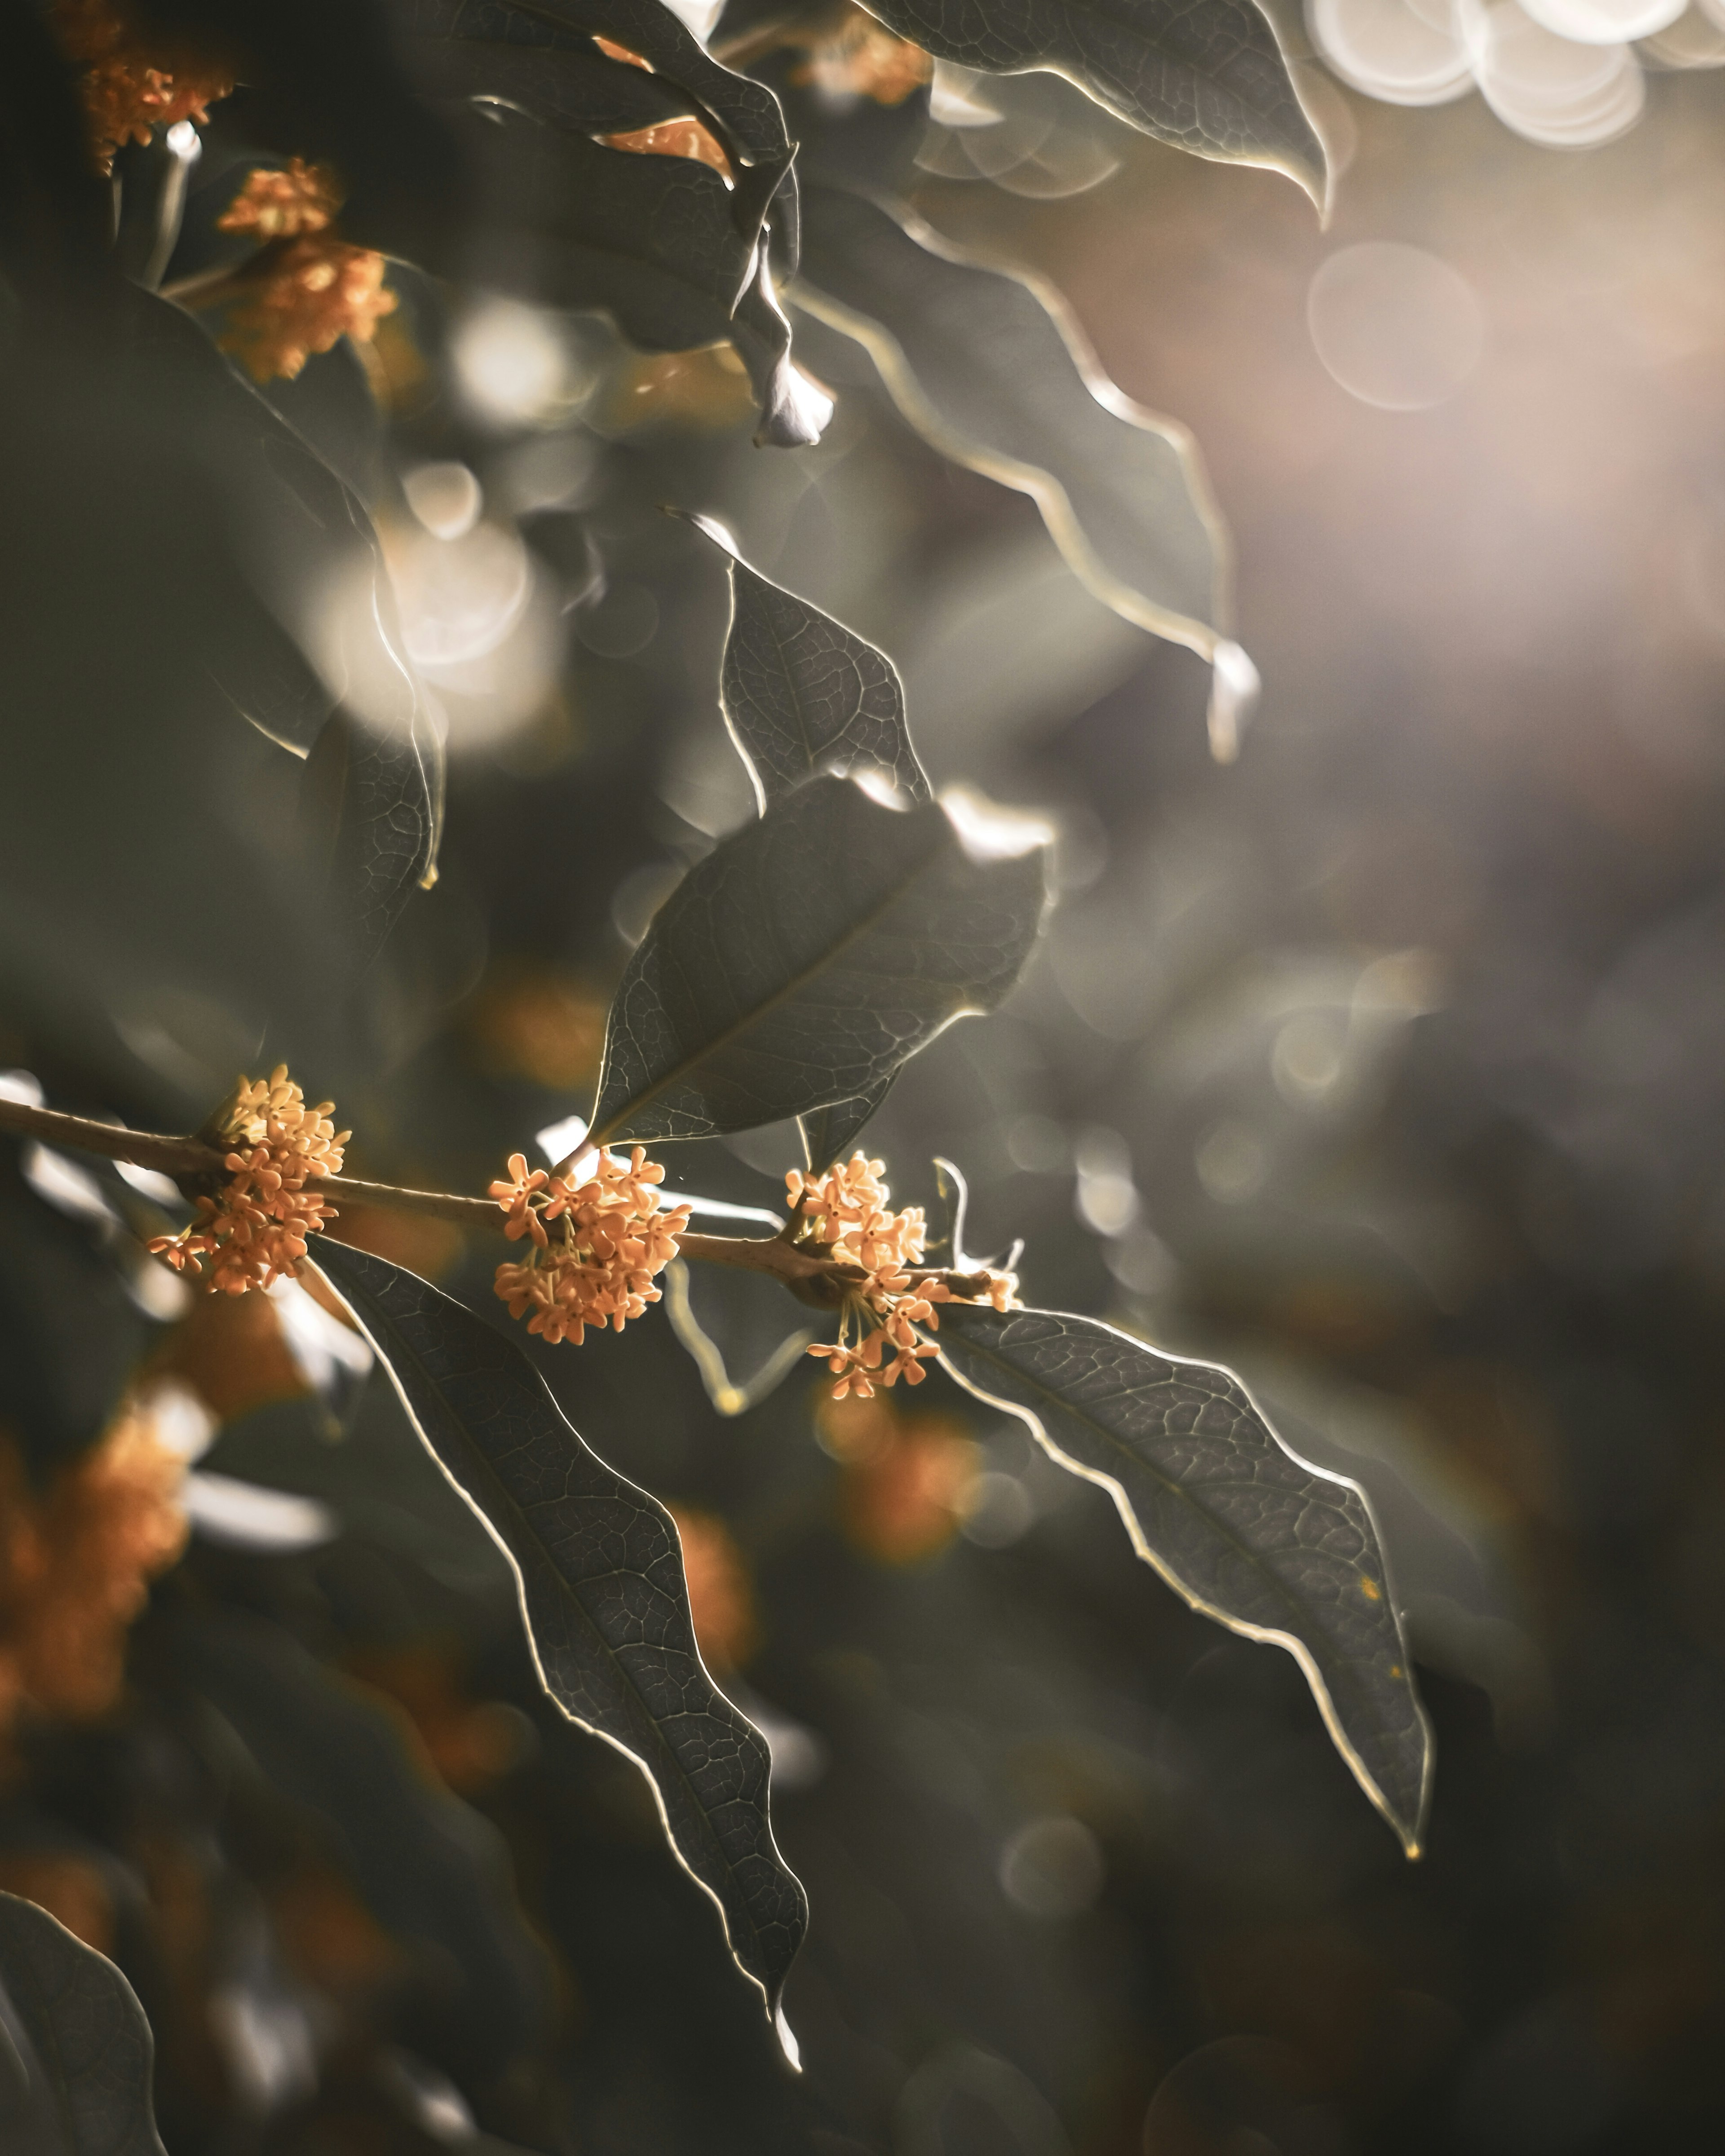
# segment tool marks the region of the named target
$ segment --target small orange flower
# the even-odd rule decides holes
[[[268,255],[246,300],[234,311],[218,341],[221,348],[236,356],[257,382],[296,377],[310,357],[331,350],[344,335],[369,342],[378,319],[396,309],[397,295],[382,286],[386,267],[382,255],[309,230]]]
[[[604,1152],[593,1156],[585,1179],[531,1169],[524,1154],[511,1156],[508,1178],[492,1183],[489,1193],[507,1216],[505,1234],[511,1241],[531,1240],[525,1259],[498,1267],[494,1290],[516,1319],[527,1318],[528,1330],[555,1343],[568,1337],[579,1346],[589,1324],[619,1332],[662,1293],[652,1282],[675,1255],[691,1216],[687,1205],[661,1213],[658,1188],[665,1171],[637,1146],[628,1160]]]
[[[217,222],[220,230],[256,233],[261,239],[272,240],[321,231],[331,223],[341,204],[341,189],[333,172],[325,165],[310,165],[295,157],[284,169],[254,167],[239,192]]]
[[[148,144],[155,129],[188,120],[207,122],[208,105],[232,93],[234,80],[226,72],[146,44],[109,0],[55,0],[50,14],[61,48],[80,70],[78,86],[92,155],[100,172],[109,172],[116,151],[127,143]]]
[[[310,1235],[320,1231],[336,1209],[306,1184],[341,1170],[348,1132],[337,1132],[330,1119],[332,1102],[310,1108],[283,1065],[264,1081],[242,1080],[215,1122],[214,1141],[225,1148],[228,1180],[217,1194],[197,1199],[199,1219],[176,1236],[157,1238],[148,1247],[178,1270],[201,1272],[205,1256],[213,1260],[210,1288],[237,1296],[297,1271]]]
[[[787,1174],[788,1201],[795,1217],[809,1224],[808,1240],[828,1245],[825,1255],[862,1276],[846,1294],[846,1334],[837,1342],[810,1346],[809,1354],[825,1358],[836,1379],[832,1396],[870,1398],[877,1385],[891,1388],[901,1378],[912,1385],[923,1382],[923,1363],[939,1353],[932,1343],[919,1339],[914,1327],[938,1330],[937,1304],[961,1299],[987,1301],[1001,1311],[1015,1306],[1016,1276],[985,1270],[964,1279],[963,1297],[947,1280],[919,1274],[927,1233],[922,1208],[890,1212],[882,1161],[867,1159],[860,1152],[817,1178],[793,1169]]]
[[[799,86],[812,86],[834,100],[864,96],[884,106],[897,106],[932,77],[932,55],[913,43],[898,38],[859,7],[850,7],[837,27],[816,38],[805,35],[797,41],[807,43],[810,58],[793,72],[791,80]]]

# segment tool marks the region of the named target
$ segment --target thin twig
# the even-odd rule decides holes
[[[220,1178],[226,1171],[226,1155],[198,1139],[134,1132],[117,1125],[34,1106],[0,1096],[0,1128],[191,1179]],[[778,1235],[757,1239],[685,1233],[678,1239],[679,1253],[686,1260],[753,1270],[774,1277],[804,1300],[836,1303],[846,1290],[865,1279],[862,1272]],[[421,1191],[347,1176],[331,1175],[317,1179],[316,1191],[330,1199],[447,1219],[471,1230],[502,1233],[504,1212],[490,1199]],[[941,1281],[962,1297],[986,1292],[987,1277],[929,1268],[908,1268],[911,1279],[918,1286]]]

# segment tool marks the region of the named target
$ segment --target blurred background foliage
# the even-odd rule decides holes
[[[29,642],[12,665],[82,670],[76,739],[10,740],[0,1081],[18,1096],[171,1129],[195,1126],[238,1068],[289,1055],[357,1131],[352,1170],[439,1188],[480,1188],[511,1148],[586,1110],[612,983],[681,870],[752,812],[716,708],[723,565],[669,503],[719,517],[750,559],[891,653],[935,783],[976,779],[1058,823],[1060,906],[1008,1009],[957,1027],[912,1066],[868,1141],[911,1198],[938,1152],[963,1164],[972,1241],[1025,1241],[1026,1296],[1229,1362],[1300,1448],[1373,1498],[1437,1731],[1440,1768],[1426,1859],[1407,1866],[1335,1756],[1292,1661],[1228,1637],[1136,1563],[1102,1493],[1061,1476],[944,1379],[901,1402],[818,1404],[800,1364],[753,1400],[803,1313],[762,1283],[701,1271],[667,1310],[579,1352],[536,1353],[569,1418],[603,1456],[677,1508],[706,1659],[769,1735],[778,1832],[814,1926],[787,2000],[807,2071],[779,2062],[706,1902],[670,1857],[635,1771],[542,1699],[505,1573],[355,1337],[312,1291],[193,1303],[141,1253],[166,1194],[138,1173],[6,1147],[0,1168],[0,1887],[37,1900],[126,1970],[150,2015],[172,2156],[361,2156],[452,2148],[594,2156],[1564,2156],[1702,2147],[1720,2129],[1725,2035],[1725,158],[1718,81],[1654,73],[1634,133],[1584,156],[1517,139],[1476,99],[1407,113],[1302,78],[1341,168],[1322,231],[1294,187],[1106,126],[1048,78],[992,85],[995,115],[956,70],[897,102],[818,100],[764,65],[812,166],[843,153],[896,162],[947,237],[1064,292],[1127,393],[1200,440],[1237,548],[1238,634],[1262,671],[1262,708],[1237,763],[1206,747],[1207,668],[1091,598],[1063,563],[1033,506],[922,445],[837,331],[795,315],[801,364],[837,395],[819,447],[758,451],[741,364],[722,349],[644,356],[595,318],[391,274],[396,311],[270,390],[290,421],[370,505],[400,597],[408,644],[448,724],[442,873],[385,950],[359,1023],[272,837],[294,791],[177,654],[228,618],[219,530],[195,499],[166,552],[144,450],[111,483],[99,559],[71,403],[45,418]],[[494,1254],[442,1224],[348,1211],[340,1232],[487,1308]],[[789,1130],[665,1149],[670,1185],[771,1208]],[[1337,330],[1325,292],[1348,250],[1389,243],[1448,270],[1434,314],[1362,271]],[[187,246],[237,180],[218,118],[190,177]]]

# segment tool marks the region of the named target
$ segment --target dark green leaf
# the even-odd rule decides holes
[[[947,456],[1033,497],[1070,567],[1095,594],[1129,621],[1213,656],[1222,637],[1226,540],[1195,451],[1184,429],[1132,403],[1101,372],[1063,299],[1041,280],[973,262],[908,212],[824,186],[805,190],[803,267],[794,303],[865,345],[904,418]]]
[[[500,96],[518,103],[532,116],[590,134],[622,131],[689,113],[706,120],[731,159],[735,182],[730,214],[745,244],[752,247],[770,202],[791,262],[795,259],[796,193],[791,167],[793,149],[778,100],[769,88],[716,62],[677,17],[656,0],[396,0],[396,11],[416,74],[431,67],[465,95]],[[649,62],[654,73],[603,58],[593,41],[600,36]],[[437,44],[447,48],[441,64],[428,57]],[[460,47],[474,47],[482,57],[463,60]],[[600,73],[636,77],[634,85]]]
[[[721,669],[721,701],[727,726],[749,772],[762,811],[820,773],[877,769],[915,800],[930,800],[931,788],[908,735],[901,684],[890,659],[846,628],[743,562],[728,531],[709,518],[687,519],[725,552],[730,576],[733,605]]]
[[[777,2015],[780,1990],[806,1926],[805,1898],[775,1848],[768,1815],[768,1752],[762,1738],[711,1684],[696,1648],[676,1531],[663,1507],[597,1459],[569,1425],[521,1352],[493,1327],[415,1276],[379,1259],[325,1240],[318,1261],[372,1339],[429,1449],[503,1549],[516,1573],[529,1636],[547,1691],[564,1713],[634,1759],[654,1785],[675,1853],[719,1906],[732,1953]]]
[[[122,1973],[33,1902],[0,1892],[0,2144],[9,2156],[164,2156],[151,2107],[153,2043],[148,2022]]]
[[[761,439],[784,447],[817,440],[831,406],[790,367],[788,325],[773,299],[763,249],[737,230],[730,192],[717,172],[692,159],[617,151],[505,106],[454,108],[451,117],[469,152],[475,189],[477,232],[465,270],[483,270],[485,283],[552,305],[608,311],[630,341],[646,350],[686,350],[730,339],[747,366],[764,411]]]
[[[798,1118],[808,1169],[819,1174],[845,1153],[875,1114],[897,1079],[896,1069],[863,1095],[814,1111]]]
[[[811,781],[702,860],[662,905],[625,973],[610,1012],[593,1126],[595,1142],[691,1137],[744,1130],[868,1094],[957,1016],[993,1009],[1011,988],[1037,937],[1046,900],[1042,848],[975,860],[942,810],[932,803],[898,813],[843,779]]]
[[[1250,0],[1025,0],[1003,8],[993,0],[868,0],[870,13],[938,57],[981,71],[1008,74],[1044,69],[1063,75],[1125,121],[1163,141],[1208,157],[1275,167],[1299,181],[1322,207],[1326,178],[1324,151],[1296,97],[1285,59],[1267,18]]]
[[[542,2035],[550,2010],[546,1970],[516,1904],[504,1844],[489,1823],[428,1776],[404,1743],[398,1722],[385,1707],[331,1675],[284,1629],[227,1610],[218,1621],[187,1618],[173,1630],[174,1667],[182,1679],[210,1702],[235,1731],[266,1779],[276,1792],[315,1811],[330,1830],[357,1891],[378,1922],[398,1939],[433,1949],[473,2041],[500,2071]]]
[[[433,803],[418,745],[411,736],[382,732],[356,722],[345,709],[334,711],[322,729],[306,764],[305,795],[316,822],[339,916],[349,927],[347,951],[357,968],[362,968],[379,952],[416,885],[424,877],[434,854]]]
[[[942,1307],[938,1337],[944,1364],[968,1390],[1024,1419],[1054,1460],[1111,1491],[1138,1553],[1194,1608],[1246,1635],[1284,1645],[1301,1662],[1337,1747],[1412,1856],[1419,1855],[1433,1763],[1430,1729],[1414,1686],[1408,1650],[1374,1523],[1359,1487],[1301,1460],[1280,1441],[1237,1378],[1217,1365],[1173,1360],[1097,1321],[1036,1311],[1005,1314],[957,1305]]]

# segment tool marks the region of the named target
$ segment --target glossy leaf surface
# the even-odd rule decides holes
[[[1294,91],[1286,63],[1266,15],[1246,0],[869,0],[870,10],[894,30],[943,59],[983,72],[1014,73],[1044,68],[1064,75],[1118,116],[1159,140],[1209,158],[1274,166],[1296,178],[1320,203],[1325,187],[1324,151]]]
[[[1024,1419],[1053,1459],[1111,1491],[1138,1553],[1194,1608],[1246,1635],[1285,1645],[1301,1664],[1336,1745],[1411,1856],[1419,1855],[1432,1764],[1430,1732],[1413,1684],[1406,1645],[1373,1517],[1357,1485],[1305,1463],[1280,1441],[1239,1380],[1219,1366],[1171,1359],[1096,1320],[1036,1311],[1004,1314],[955,1305],[942,1309],[937,1337],[945,1365],[966,1389]]]
[[[890,659],[860,637],[795,594],[773,583],[742,560],[724,527],[698,516],[689,519],[726,553],[733,603],[721,672],[721,702],[727,727],[750,774],[762,811],[824,772],[845,774],[855,768],[880,770],[912,799],[929,801],[931,788],[910,739],[901,683]]]
[[[317,1260],[373,1342],[426,1445],[506,1555],[516,1573],[529,1637],[546,1690],[565,1714],[634,1759],[653,1784],[675,1855],[718,1905],[733,1955],[776,2013],[782,1985],[807,1923],[803,1893],[776,1850],[768,1815],[768,1751],[762,1738],[713,1686],[696,1648],[676,1529],[659,1502],[612,1471],[583,1444],[520,1349],[492,1327],[425,1282],[380,1259],[324,1240]]]
[[[152,2110],[153,2040],[140,2004],[121,1971],[36,1905],[8,1893],[0,1893],[0,2144],[10,2156],[164,2156]]]
[[[865,346],[906,420],[947,456],[1033,497],[1068,564],[1094,593],[1128,621],[1211,656],[1223,632],[1227,543],[1196,451],[1184,429],[1133,403],[1105,376],[1062,298],[1040,278],[992,269],[969,259],[907,211],[828,187],[805,189],[803,265],[795,303]]]
[[[598,1142],[691,1137],[744,1130],[868,1094],[957,1016],[993,1009],[1013,986],[1037,936],[1046,899],[1042,848],[987,861],[972,859],[942,808],[930,803],[899,814],[843,779],[813,780],[702,860],[663,904],[629,966],[612,1004],[593,1130]]]

